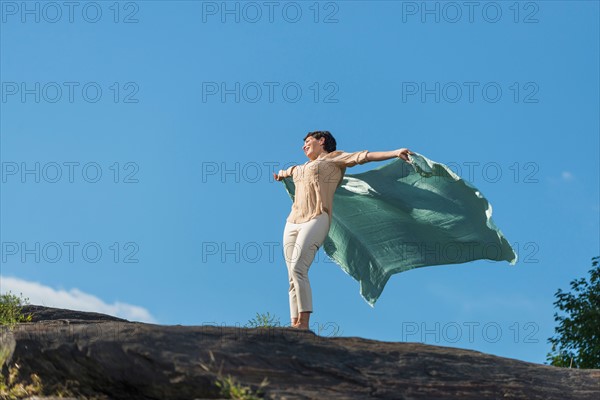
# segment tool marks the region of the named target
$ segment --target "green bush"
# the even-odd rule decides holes
[[[592,268],[589,272],[589,280],[582,278],[572,280],[570,284],[572,292],[564,292],[559,288],[555,295],[557,299],[554,304],[559,311],[554,314],[555,320],[558,324],[554,331],[556,335],[548,340],[552,345],[551,352],[547,354],[547,362],[554,366],[587,369],[600,369],[600,256],[592,258]]]
[[[10,291],[0,295],[0,325],[7,325],[8,327],[12,327],[17,324],[23,322],[30,322],[32,318],[31,315],[24,315],[22,309],[24,305],[28,304],[28,298],[23,298],[21,293],[19,296],[13,294]]]

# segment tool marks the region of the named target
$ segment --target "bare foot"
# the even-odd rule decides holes
[[[309,325],[307,323],[303,323],[299,322],[291,326],[294,328],[304,330],[309,330]]]
[[[300,312],[297,321],[291,326],[298,329],[306,330],[309,330],[309,323],[311,311],[307,311],[303,312]]]

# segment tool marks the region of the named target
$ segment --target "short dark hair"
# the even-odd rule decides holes
[[[328,131],[313,131],[315,132],[310,132],[305,136],[303,140],[305,140],[310,136],[311,136],[318,140],[318,139],[325,138],[324,149],[327,152],[332,152],[336,150],[336,141],[332,134]]]

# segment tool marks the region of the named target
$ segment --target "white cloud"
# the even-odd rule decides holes
[[[573,173],[569,171],[563,171],[559,174],[561,175],[548,176],[544,179],[548,182],[552,184],[558,184],[572,182],[576,179]]]
[[[562,179],[565,181],[570,181],[574,179],[574,177],[572,173],[568,171],[563,171],[561,174]]]
[[[75,310],[96,312],[115,316],[129,320],[152,323],[156,323],[155,319],[148,310],[142,307],[120,302],[116,302],[112,304],[107,304],[96,296],[83,292],[76,288],[68,290],[57,290],[37,282],[26,281],[19,278],[0,276],[0,290],[3,294],[9,291],[16,295],[22,294],[24,298],[28,298],[30,304],[40,305],[51,307]]]

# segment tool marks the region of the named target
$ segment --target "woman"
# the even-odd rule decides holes
[[[381,161],[399,157],[408,162],[408,154],[414,154],[406,148],[382,152],[370,152],[366,150],[350,153],[336,150],[336,141],[329,131],[317,131],[308,133],[304,139],[303,149],[309,160],[302,165],[294,165],[273,175],[278,182],[287,177],[292,177],[295,185],[294,201],[284,229],[283,240],[284,256],[287,264],[290,287],[289,292],[290,311],[292,328],[309,329],[309,320],[312,309],[312,294],[308,276],[308,271],[316,253],[326,238],[331,224],[334,192],[341,184],[346,168],[372,161]]]

